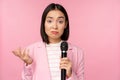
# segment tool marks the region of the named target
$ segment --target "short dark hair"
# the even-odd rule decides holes
[[[49,11],[57,9],[59,10],[64,14],[66,23],[67,23],[66,26],[66,28],[65,28],[63,33],[61,37],[61,39],[65,41],[68,40],[69,36],[69,20],[68,15],[65,9],[62,5],[53,3],[52,3],[48,5],[45,9],[42,15],[41,22],[41,26],[40,31],[43,42],[47,43],[48,45],[49,43],[48,37],[45,31],[45,20],[47,15]]]

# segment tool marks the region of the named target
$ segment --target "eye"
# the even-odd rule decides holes
[[[65,22],[61,20],[57,22],[59,22],[61,24]]]
[[[48,23],[52,23],[52,20],[47,20]]]

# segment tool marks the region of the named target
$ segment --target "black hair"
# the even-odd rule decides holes
[[[43,12],[41,20],[41,26],[40,31],[43,42],[47,43],[48,44],[49,44],[49,40],[47,35],[45,31],[45,20],[47,15],[49,11],[57,9],[59,10],[64,14],[66,23],[67,23],[66,26],[66,28],[65,28],[63,33],[61,37],[61,39],[65,41],[68,40],[69,36],[69,20],[68,15],[65,9],[62,5],[53,3],[52,3],[48,5]]]

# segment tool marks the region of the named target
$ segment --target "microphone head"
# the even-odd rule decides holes
[[[67,51],[68,49],[68,43],[66,42],[62,42],[60,48],[61,46],[61,51]]]

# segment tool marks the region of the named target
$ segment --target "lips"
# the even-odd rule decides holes
[[[57,34],[59,33],[56,31],[51,31],[51,33],[56,35]]]

